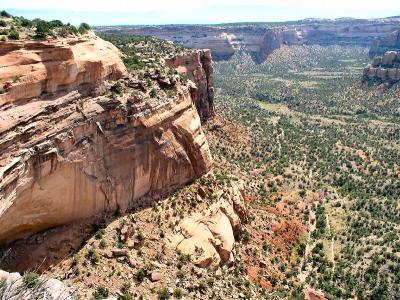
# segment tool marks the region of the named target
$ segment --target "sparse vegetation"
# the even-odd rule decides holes
[[[158,298],[161,300],[166,300],[170,299],[170,294],[167,288],[163,288],[159,291],[158,295]]]
[[[364,48],[330,46],[304,46],[283,48],[274,52],[265,63],[256,66],[246,55],[240,55],[229,62],[221,62],[216,65],[216,87],[222,89],[216,102],[219,110],[223,112],[227,119],[234,120],[246,126],[253,136],[251,149],[242,149],[231,152],[225,145],[217,145],[212,151],[231,161],[247,172],[262,168],[264,177],[270,182],[258,190],[259,195],[269,198],[289,187],[297,189],[299,197],[306,200],[317,190],[325,196],[312,206],[316,228],[311,234],[310,246],[312,250],[302,267],[307,276],[306,283],[325,292],[333,299],[374,299],[380,295],[385,299],[394,299],[399,292],[397,275],[398,251],[394,250],[400,218],[398,209],[400,194],[399,168],[400,158],[398,148],[400,139],[399,112],[395,102],[400,86],[383,92],[364,88],[360,85],[363,67],[369,59]],[[274,285],[282,283],[282,279],[269,278]],[[306,222],[310,219],[306,210],[302,219]],[[301,255],[305,248],[299,246],[296,251]]]
[[[23,277],[22,281],[25,288],[33,289],[38,287],[40,284],[40,278],[39,274],[32,272],[27,272]]]
[[[8,38],[11,40],[18,40],[19,38],[19,33],[17,31],[13,30],[8,33]]]
[[[97,288],[97,289],[93,294],[93,299],[96,300],[100,300],[108,298],[109,294],[109,291],[106,287],[102,286],[101,286]]]

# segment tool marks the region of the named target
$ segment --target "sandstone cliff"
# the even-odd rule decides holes
[[[185,75],[196,84],[195,91],[193,97],[194,102],[201,118],[206,119],[214,115],[214,99],[213,76],[213,72],[212,59],[210,50],[200,50],[200,51],[184,56],[177,56],[166,60],[166,65],[174,68],[181,74]]]
[[[370,57],[372,58],[376,56],[381,56],[385,54],[385,52],[390,51],[400,51],[400,30],[397,30],[384,37],[374,40],[371,46],[369,53]]]
[[[0,87],[3,87],[3,92],[0,96],[0,106],[9,103],[19,100],[37,97],[45,93],[54,93],[61,90],[67,91],[74,89],[92,89],[100,84],[106,79],[118,79],[127,73],[115,46],[94,36],[90,38],[67,38],[54,40],[3,42],[0,45]]]
[[[144,73],[127,75],[117,50],[108,43],[98,38],[86,40],[75,40],[35,43],[9,43],[2,59],[9,62],[1,78],[6,84],[0,109],[0,243],[7,243],[39,231],[104,212],[123,211],[131,206],[141,206],[140,197],[151,192],[161,192],[177,187],[202,175],[210,169],[211,158],[207,142],[201,128],[200,119],[192,100],[193,87],[181,81],[178,75],[168,77],[156,69],[149,69]],[[116,84],[103,80],[122,77]],[[10,78],[19,73],[18,80],[10,83]],[[212,90],[211,81],[207,81],[207,89]]]
[[[400,52],[392,51],[388,51],[383,56],[376,56],[373,60],[372,64],[368,65],[363,72],[363,83],[368,84],[380,84],[385,83],[391,85],[395,84],[400,82]]]

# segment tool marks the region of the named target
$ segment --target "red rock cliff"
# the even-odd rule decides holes
[[[168,84],[169,92],[174,88],[174,95],[164,92],[157,82],[166,82],[157,72],[150,75],[154,81],[153,90],[159,91],[156,97],[147,89],[137,75],[127,75],[119,80],[124,93],[116,97],[107,92],[95,97],[81,95],[79,87],[95,87],[108,91],[111,85],[103,80],[109,78],[118,78],[126,74],[117,50],[102,40],[96,39],[74,43],[70,40],[68,45],[47,47],[27,44],[8,44],[10,48],[4,55],[20,63],[7,67],[10,74],[21,73],[21,82],[12,84],[2,96],[3,104],[0,109],[0,243],[7,243],[45,229],[71,222],[103,212],[124,211],[127,207],[144,205],[139,198],[148,193],[173,189],[206,173],[211,168],[211,157],[206,139],[201,127],[200,118],[193,103],[191,87],[180,83],[178,74]],[[198,68],[189,61],[188,69],[194,70]],[[212,90],[209,79],[206,84],[207,89]],[[33,97],[22,102],[18,100]],[[199,86],[197,95],[202,91]]]
[[[0,106],[18,100],[37,97],[45,93],[52,93],[62,90],[71,90],[76,88],[87,89],[100,85],[106,79],[118,79],[127,73],[115,46],[97,37],[87,38],[69,38],[53,40],[39,41],[0,42],[0,86],[4,87],[5,93],[0,95]]]

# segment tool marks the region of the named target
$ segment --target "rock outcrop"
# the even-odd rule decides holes
[[[117,78],[125,74],[125,70],[116,50],[107,43],[97,38],[89,41],[77,41],[61,47],[55,46],[44,51],[41,44],[32,48],[25,45],[12,52],[8,51],[5,55],[13,56],[19,64],[9,68],[9,73],[16,68],[21,75],[21,83],[12,85],[3,96],[3,104],[0,109],[0,243],[7,243],[42,230],[89,217],[97,213],[123,211],[129,207],[144,205],[139,198],[151,192],[163,192],[182,185],[206,173],[211,168],[211,157],[206,139],[201,128],[200,119],[192,100],[192,87],[180,82],[178,74],[166,79],[155,70],[145,76],[152,82],[152,90],[147,90],[145,81],[138,75],[127,75],[120,79],[117,86],[103,80],[109,78]],[[33,62],[39,51],[41,58],[37,67],[42,70],[38,76],[30,73],[36,66]],[[90,90],[90,96],[78,89],[84,83],[85,91]],[[52,56],[54,52],[64,53],[66,56]],[[51,64],[55,69],[45,71]],[[21,103],[28,96],[35,97]]]
[[[253,58],[256,62],[260,63],[266,60],[269,55],[275,50],[280,48],[284,45],[290,46],[295,45],[299,45],[303,44],[302,32],[298,31],[294,29],[289,30],[287,29],[271,29],[266,31],[260,49],[259,53],[253,53]]]
[[[179,25],[157,26],[120,26],[98,27],[94,29],[101,33],[135,34],[156,37],[194,48],[201,49],[207,48],[211,49],[215,60],[229,60],[237,51],[244,51],[250,54],[256,62],[261,63],[274,50],[284,45],[312,44],[327,45],[353,45],[369,47],[374,39],[384,37],[400,27],[400,18],[386,18],[365,20],[359,19],[339,19],[335,20],[321,19],[313,19],[290,22],[276,23],[235,24],[223,25]]]
[[[166,65],[174,68],[181,74],[185,75],[196,84],[196,86],[193,95],[193,99],[198,112],[202,119],[207,119],[213,116],[215,112],[214,101],[213,74],[212,56],[210,50],[200,50],[200,51],[187,55],[174,57],[166,60]]]
[[[387,51],[400,51],[400,30],[398,30],[393,32],[386,36],[377,39],[373,41],[372,45],[369,52],[370,57],[372,58],[376,56],[380,56],[384,55]]]
[[[55,279],[47,279],[39,277],[35,275],[31,276],[28,272],[24,277],[17,273],[10,273],[0,270],[0,282],[2,282],[0,289],[0,295],[1,299],[16,300],[22,299],[27,300],[41,299],[58,300],[73,300],[72,290],[66,286],[63,282]]]
[[[236,238],[240,233],[242,224],[248,221],[247,211],[244,205],[242,196],[237,186],[232,186],[231,188],[221,191],[217,196],[217,201],[213,204],[205,211],[201,213],[196,213],[182,221],[175,230],[175,232],[170,238],[170,246],[184,254],[190,255],[193,259],[196,266],[204,268],[209,267],[216,268],[227,263],[229,261],[233,261],[233,256],[232,252]]]
[[[119,52],[115,46],[95,36],[89,38],[68,38],[52,40],[4,42],[0,43],[0,86],[3,92],[0,96],[0,106],[9,103],[19,100],[37,97],[45,93],[50,94],[61,90],[66,91],[78,88],[82,90],[92,89],[100,84],[106,79],[118,79],[127,73],[124,65],[120,58]]]
[[[383,56],[376,56],[373,60],[372,64],[368,65],[363,72],[363,84],[381,84],[383,83],[391,85],[395,84],[400,82],[400,52],[392,51],[388,51]]]

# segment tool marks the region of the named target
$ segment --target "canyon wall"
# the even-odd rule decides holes
[[[155,26],[120,26],[98,27],[94,29],[100,33],[132,34],[153,36],[187,46],[199,49],[210,48],[215,60],[228,60],[238,51],[247,51],[257,63],[263,62],[272,51],[284,45],[314,44],[327,45],[355,45],[369,47],[374,40],[387,35],[400,28],[400,18],[387,18],[383,19],[360,20],[356,19],[318,20],[309,20],[281,23],[264,23],[221,25],[177,25]]]
[[[9,43],[0,45],[8,62],[1,78],[4,88],[0,111],[0,243],[5,244],[43,230],[104,212],[124,211],[129,207],[139,207],[145,205],[140,199],[145,194],[169,191],[199,177],[210,169],[212,161],[207,142],[201,127],[200,119],[192,98],[196,91],[202,90],[179,81],[179,74],[167,79],[155,70],[148,74],[148,79],[153,81],[152,90],[146,88],[146,80],[136,75],[127,74],[117,51],[112,45],[94,37],[88,40],[48,41],[41,43]],[[208,52],[200,52],[199,56],[207,61]],[[208,80],[205,88],[212,91],[212,81]],[[119,79],[117,85],[105,79]],[[9,80],[14,74],[18,74],[18,80]],[[197,69],[189,65],[187,69]],[[198,93],[199,101],[204,102]]]

